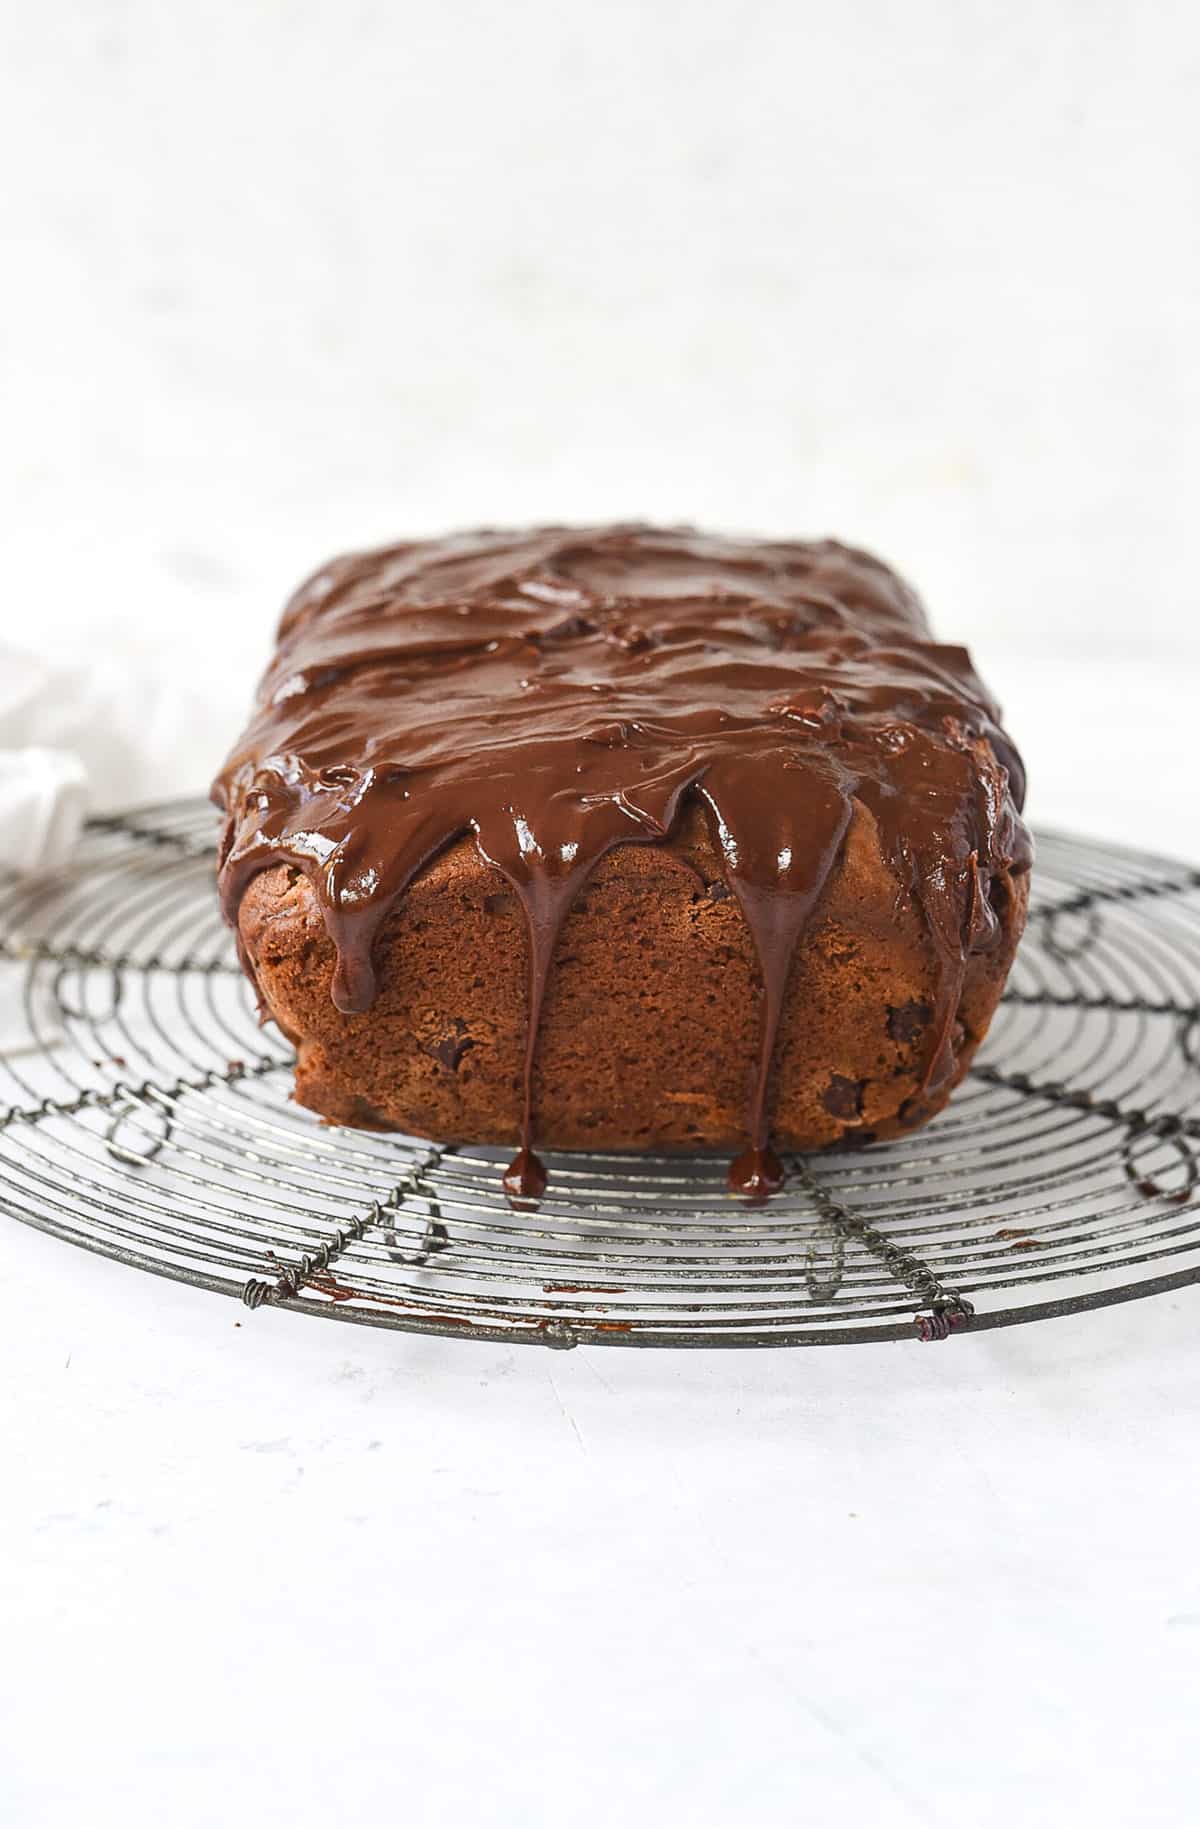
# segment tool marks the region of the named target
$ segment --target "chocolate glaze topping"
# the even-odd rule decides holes
[[[529,996],[521,1147],[504,1181],[511,1195],[536,1199],[546,1180],[534,1151],[534,1069],[540,1017],[559,928],[592,869],[614,846],[664,841],[688,795],[701,800],[758,955],[762,978],[761,1049],[746,1121],[747,1147],[729,1172],[734,1189],[758,1197],[779,1185],[782,1170],[770,1146],[770,1069],[791,959],[841,853],[855,802],[871,811],[898,890],[921,908],[941,971],[921,1091],[936,1091],[954,1070],[953,1027],[968,955],[994,943],[998,931],[988,892],[993,872],[1029,865],[1021,764],[964,649],[934,642],[916,595],[875,558],[836,543],[760,542],[626,524],[607,528],[476,532],[339,558],[312,577],[288,603],[251,725],[213,788],[228,817],[219,861],[224,913],[235,929],[241,894],[255,873],[285,861],[308,875],[337,954],[332,998],[344,1013],[368,1009],[375,995],[374,949],[383,921],[416,875],[441,850],[466,834],[516,890],[529,934]]]

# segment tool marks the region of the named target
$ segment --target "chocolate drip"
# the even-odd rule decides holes
[[[508,827],[503,827],[504,848],[477,832],[476,844],[482,856],[502,872],[516,892],[522,908],[528,940],[528,1008],[523,1066],[523,1090],[520,1150],[503,1179],[507,1192],[535,1199],[545,1188],[545,1170],[533,1150],[533,1085],[541,1018],[553,957],[562,926],[586,880],[607,853],[621,843],[662,841],[675,823],[679,801],[688,783],[687,774],[677,779],[668,776],[643,795],[644,807],[592,819],[591,843],[584,851],[577,837],[564,835],[577,826],[568,805],[565,831],[556,833],[555,809],[547,808],[537,823],[538,839],[529,819],[514,806],[507,807],[516,846],[508,844]]]
[[[762,785],[752,772],[725,767],[715,771],[699,790],[709,806],[731,884],[754,944],[763,983],[759,1056],[748,1118],[749,1148],[730,1165],[730,1189],[753,1198],[763,1198],[782,1184],[783,1168],[770,1148],[768,1090],[784,998],[794,952],[839,856],[852,814],[852,787],[831,756],[782,773],[776,785],[779,794],[772,807],[762,807]]]
[[[993,873],[1028,863],[1029,842],[1016,813],[1024,790],[1019,761],[963,648],[932,642],[918,599],[877,560],[839,545],[729,541],[684,530],[620,527],[464,535],[335,560],[289,602],[252,724],[213,790],[229,817],[220,870],[225,915],[235,927],[242,891],[256,872],[286,861],[309,877],[337,954],[332,999],[346,1014],[368,1009],[376,996],[375,948],[384,920],[416,876],[444,848],[466,835],[517,892],[528,936],[528,1008],[519,1150],[504,1183],[516,1198],[537,1199],[545,1174],[534,1152],[537,1041],[556,945],[565,919],[592,871],[614,846],[666,840],[689,793],[702,799],[757,955],[762,984],[759,1054],[747,1109],[747,1148],[731,1169],[731,1186],[751,1196],[768,1193],[782,1174],[770,1147],[770,1079],[791,963],[839,860],[856,806],[868,810],[899,889],[921,909],[940,970],[920,1092],[933,1095],[954,1071],[954,1029],[968,955],[997,937],[987,890]]]

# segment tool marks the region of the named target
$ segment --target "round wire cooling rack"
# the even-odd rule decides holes
[[[985,1050],[947,1112],[914,1138],[860,1151],[789,1159],[785,1190],[757,1208],[728,1196],[721,1162],[586,1155],[551,1157],[551,1190],[536,1208],[514,1209],[500,1187],[505,1153],[328,1128],[289,1101],[291,1052],[274,1030],[261,1030],[213,894],[214,814],[201,802],[176,802],[90,823],[71,872],[34,883],[0,879],[0,1212],[123,1262],[242,1299],[375,1325],[550,1345],[771,1345],[945,1337],[1164,1292],[1200,1279],[1200,871],[1144,854],[1042,834],[1028,934]]]

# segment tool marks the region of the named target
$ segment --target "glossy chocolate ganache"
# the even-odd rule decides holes
[[[954,1071],[952,1036],[968,956],[996,944],[990,876],[1029,864],[1021,764],[963,647],[934,642],[919,600],[895,574],[869,555],[833,542],[750,541],[632,524],[600,528],[473,532],[340,558],[320,569],[289,602],[251,724],[213,789],[228,818],[219,860],[224,913],[236,930],[240,898],[254,874],[285,861],[307,875],[338,957],[331,995],[341,1012],[364,1012],[376,997],[375,944],[390,910],[434,855],[466,834],[517,892],[529,939],[522,1145],[504,1181],[509,1193],[531,1199],[542,1191],[533,1091],[540,1016],[561,923],[598,862],[616,846],[663,842],[689,796],[701,803],[757,953],[761,974],[760,1052],[745,1116],[746,1147],[729,1172],[734,1190],[761,1196],[782,1179],[771,1144],[771,1062],[792,956],[840,856],[855,801],[870,810],[898,892],[920,907],[938,965],[938,988],[919,1090],[934,1094]],[[978,740],[988,742],[1001,768],[980,767]]]

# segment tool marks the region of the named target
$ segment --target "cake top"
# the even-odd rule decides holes
[[[839,544],[724,539],[687,529],[626,526],[471,532],[335,559],[310,578],[287,604],[252,722],[213,790],[230,816],[220,866],[229,918],[255,872],[285,860],[309,874],[338,954],[333,999],[345,1012],[368,1008],[374,995],[373,947],[383,919],[417,873],[444,847],[466,834],[517,890],[528,922],[531,974],[525,1142],[512,1185],[527,1192],[539,1178],[528,1150],[536,1028],[558,927],[593,867],[615,845],[665,840],[687,795],[703,802],[757,949],[764,980],[764,1055],[742,1182],[768,1177],[766,1109],[771,1050],[792,952],[838,858],[855,802],[871,811],[900,890],[918,901],[944,971],[925,1086],[936,1086],[953,1067],[950,1037],[966,956],[996,937],[987,891],[991,872],[1028,861],[1021,766],[964,648],[935,643],[914,593],[874,557]],[[979,738],[990,742],[996,765],[981,764]]]

